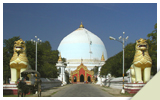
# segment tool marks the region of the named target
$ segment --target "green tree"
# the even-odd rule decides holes
[[[92,69],[90,70],[93,71],[94,71],[94,75],[97,75],[98,73],[98,66],[96,66]]]
[[[105,75],[109,73],[113,74],[111,75],[117,77],[119,76],[122,76],[122,67],[123,65],[122,60],[123,62],[122,56],[123,58],[122,53],[123,55],[122,51],[120,52],[114,56],[109,58],[102,67],[101,69],[101,73],[99,74],[104,75]],[[149,46],[149,47],[148,51],[150,56],[151,56],[152,62],[152,66],[151,75],[155,75],[157,72],[157,24],[155,24],[154,29],[152,32],[147,35],[149,39],[148,38],[147,42]],[[135,53],[135,44],[137,43],[130,43],[126,46],[125,47],[125,68],[124,73],[125,71],[124,75],[125,73],[126,75],[126,71],[129,69],[133,61]]]
[[[26,52],[29,63],[32,69],[35,70],[35,46],[31,41],[27,41],[25,42],[26,44]]]
[[[154,30],[146,36],[150,39],[147,40],[149,47],[149,51],[148,49],[149,52],[150,57],[151,55],[152,63],[152,67],[151,71],[152,69],[151,74],[154,75],[157,73],[157,22],[154,26]]]
[[[157,44],[157,22],[154,26],[154,30],[150,33],[146,36],[152,41],[150,42]],[[156,48],[156,50],[157,50],[157,49]]]
[[[5,81],[5,83],[8,83],[7,79],[8,81],[8,77],[9,79],[11,74],[10,73],[10,66],[9,65],[10,61],[9,63],[10,59],[9,54],[7,49],[5,48],[7,47],[3,47],[3,78]]]
[[[39,44],[37,44],[37,70],[41,75],[41,77],[45,77],[50,78],[57,77],[57,70],[56,65],[55,67],[57,60],[58,62],[58,53],[60,53],[56,50],[51,50],[51,46],[49,42],[50,41],[47,41],[43,42]],[[27,54],[29,62],[33,70],[34,68],[35,70],[35,46],[31,41],[27,41],[26,43],[27,49]]]
[[[108,75],[106,74],[111,73],[112,76],[118,77],[123,75],[123,52],[122,51],[120,52],[114,56],[109,58],[102,67],[101,70],[101,75]],[[135,52],[135,43],[129,43],[129,44],[125,46],[125,63],[124,72],[125,72],[129,69],[133,61],[134,56]],[[127,73],[124,73],[125,74]]]
[[[20,39],[20,37],[19,36],[15,37],[14,37],[7,40],[5,38],[3,42],[3,47],[4,47],[8,50],[9,56],[10,57],[12,57],[14,51],[13,50],[14,45],[14,41],[16,41]]]
[[[132,64],[134,58],[135,52],[135,47],[136,43],[131,43],[127,44],[127,46],[125,48],[125,72],[128,70]],[[125,74],[126,74],[127,73],[125,73]]]

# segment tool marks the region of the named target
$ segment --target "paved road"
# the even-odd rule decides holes
[[[108,94],[104,91],[97,87],[92,84],[73,84],[70,86],[65,88],[51,96],[54,97],[110,97],[112,96]]]

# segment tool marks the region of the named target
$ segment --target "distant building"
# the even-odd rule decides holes
[[[92,81],[92,79],[93,75],[86,74],[89,73],[91,74],[90,70],[94,68],[95,66],[99,66],[99,71],[102,65],[104,65],[106,59],[107,61],[107,52],[105,47],[104,44],[100,38],[93,33],[84,28],[82,22],[78,29],[69,34],[65,37],[63,39],[60,43],[58,49],[60,53],[59,60],[57,64],[57,68],[60,70],[60,74],[58,78],[61,80],[63,79],[63,82],[66,82],[66,76],[65,72],[69,73],[70,80],[73,82],[77,82]],[[66,58],[66,62],[64,63],[68,64],[64,67],[64,64],[62,63],[61,58]],[[65,68],[65,71],[66,72],[62,71],[63,69],[61,68]],[[77,73],[74,72],[78,71],[77,72]],[[80,69],[77,68],[82,68]],[[62,65],[63,67],[61,67]]]

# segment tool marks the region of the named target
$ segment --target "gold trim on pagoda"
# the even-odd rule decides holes
[[[61,61],[62,61],[61,56],[61,52],[59,56],[58,62]]]
[[[84,28],[83,24],[82,23],[81,21],[81,26],[80,24],[79,28]]]
[[[102,53],[101,60],[101,61],[105,61],[104,54],[105,53]]]

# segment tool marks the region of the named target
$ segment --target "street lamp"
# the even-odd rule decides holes
[[[125,32],[123,32],[123,39],[121,35],[119,38],[119,40],[115,39],[115,38],[110,36],[109,39],[111,40],[115,40],[123,44],[123,87],[121,93],[125,93],[124,86],[124,45],[125,41],[127,41],[129,37],[128,36],[125,38],[124,39]]]
[[[34,42],[36,45],[36,52],[35,57],[36,55],[35,64],[35,69],[37,72],[37,43],[41,43],[43,41],[38,38],[36,37],[38,36],[35,36],[36,40],[33,41],[33,39],[31,39],[31,42]]]

